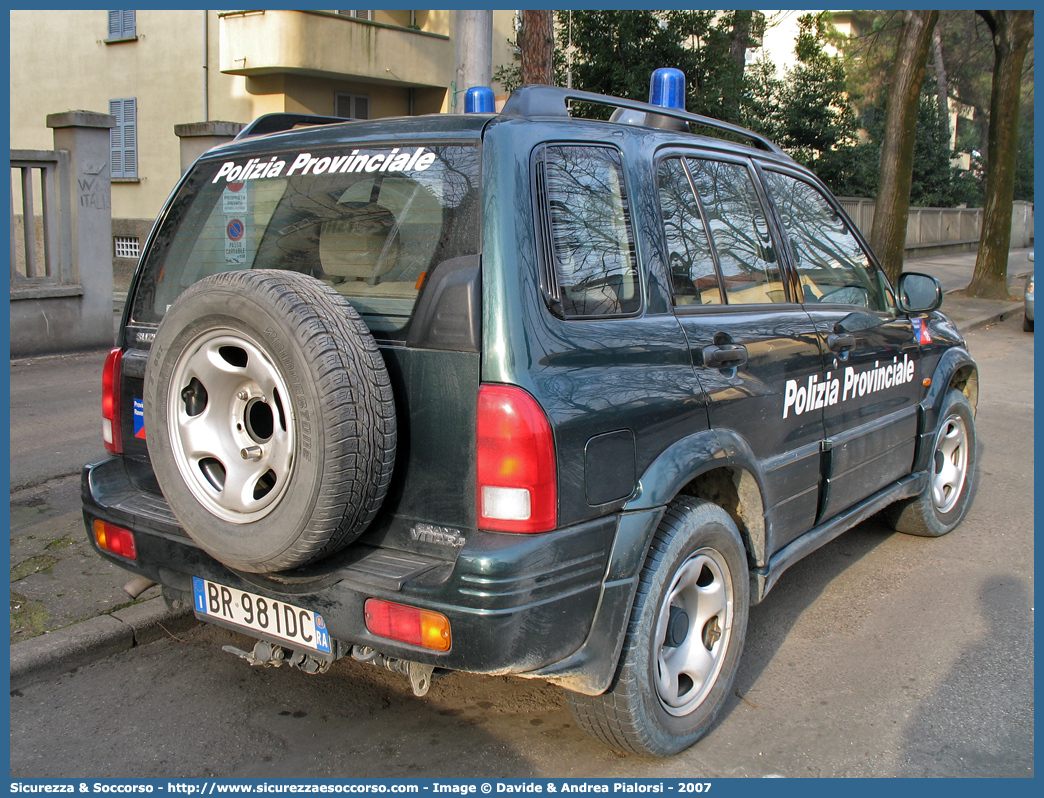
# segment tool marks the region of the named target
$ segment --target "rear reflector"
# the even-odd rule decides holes
[[[122,454],[122,436],[120,420],[120,399],[121,367],[122,349],[114,348],[110,352],[106,359],[103,371],[102,384],[102,429],[104,446],[109,451],[116,454]]]
[[[478,526],[485,530],[532,533],[553,530],[557,523],[557,478],[553,435],[548,419],[540,406],[532,396],[518,387],[498,384],[483,384],[479,390],[477,422],[477,482]]]
[[[438,613],[372,598],[365,601],[364,610],[366,628],[374,635],[437,651],[448,651],[451,644],[450,624],[446,617]]]
[[[106,551],[131,560],[136,560],[136,547],[133,533],[126,529],[118,527],[98,519],[93,522],[93,527],[95,540],[100,548]]]

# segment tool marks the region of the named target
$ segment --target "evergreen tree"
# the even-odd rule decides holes
[[[801,15],[795,50],[797,62],[793,69],[788,70],[781,95],[782,117],[780,143],[801,163],[810,167],[823,158],[837,157],[836,153],[855,144],[856,122],[854,112],[847,96],[845,67],[841,58],[827,54],[825,47],[831,26],[828,12]]]
[[[955,204],[950,150],[939,121],[938,95],[932,78],[926,78],[921,95],[916,126],[910,202],[912,206],[931,207],[951,207]]]

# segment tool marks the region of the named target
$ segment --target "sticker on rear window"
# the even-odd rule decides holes
[[[249,180],[280,177],[286,168],[285,176],[343,173],[406,172],[425,171],[436,161],[436,155],[424,147],[402,149],[397,147],[387,151],[353,150],[351,154],[315,157],[306,152],[294,155],[292,164],[286,169],[287,161],[273,155],[268,161],[258,158],[253,158],[240,165],[233,161],[223,163],[211,183],[216,183],[223,177],[230,185]]]
[[[248,212],[248,200],[247,191],[244,190],[245,186],[244,182],[230,182],[226,186],[222,195],[222,211],[226,214],[242,214]]]

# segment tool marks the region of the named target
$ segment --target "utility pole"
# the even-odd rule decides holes
[[[465,93],[467,89],[476,86],[484,86],[489,87],[492,81],[492,52],[493,14],[492,10],[457,10],[456,14],[455,35],[455,53],[456,63],[454,88],[455,93],[451,100],[451,110],[458,113],[463,111]]]

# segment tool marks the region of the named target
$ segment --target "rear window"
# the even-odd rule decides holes
[[[350,300],[374,333],[385,338],[404,338],[418,296],[430,271],[443,261],[479,252],[478,151],[474,145],[414,144],[401,147],[374,145],[277,152],[199,163],[177,195],[148,253],[133,305],[134,321],[157,324],[176,297],[191,284],[214,273],[251,268],[284,269],[305,273],[322,280]]]

